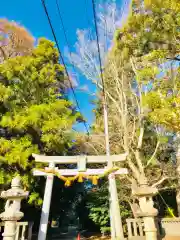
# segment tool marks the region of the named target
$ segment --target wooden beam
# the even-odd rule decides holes
[[[65,176],[74,176],[79,174],[80,173],[88,175],[97,175],[104,174],[107,170],[106,168],[102,169],[87,169],[87,171],[85,172],[78,172],[78,170],[76,169],[59,169],[55,168],[55,169],[60,175]],[[126,168],[120,168],[120,169],[113,173],[114,174],[119,175],[124,174],[128,174],[128,169]],[[33,173],[34,176],[46,176],[49,174],[38,170],[34,170]],[[45,168],[48,169],[50,168]]]
[[[54,162],[52,163],[59,164],[77,164],[77,163],[79,160],[81,158],[87,161],[87,163],[101,163],[99,164],[107,163],[109,158],[111,158],[112,162],[118,162],[125,161],[127,156],[126,152],[125,154],[114,155],[108,156],[104,155],[96,156],[47,156],[43,155],[33,154],[32,155],[35,159],[36,162],[47,163]]]

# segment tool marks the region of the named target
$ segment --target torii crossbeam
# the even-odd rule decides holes
[[[109,159],[110,160],[114,163],[121,162],[126,160],[126,154],[115,155],[109,156],[104,155],[100,156],[48,156],[33,154],[33,158],[34,157],[36,162],[47,163],[49,164],[49,167],[44,169],[49,169],[56,170],[60,175],[65,176],[74,176],[80,173],[88,175],[96,175],[103,174],[106,170],[107,172],[107,167],[100,169],[86,169],[86,163],[96,163],[103,164],[108,163]],[[45,189],[40,224],[38,236],[38,240],[46,240],[47,229],[48,225],[49,212],[50,208],[52,191],[54,176],[52,173],[47,173],[43,171],[38,170],[34,170],[33,174],[36,176],[47,176]],[[56,168],[56,164],[77,164],[77,169],[60,169]],[[113,173],[116,174],[127,174],[128,170],[125,168],[121,168],[115,172]]]

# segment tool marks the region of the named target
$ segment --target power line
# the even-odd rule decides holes
[[[91,26],[91,19],[88,13],[88,0],[84,0],[85,6],[85,12],[87,23],[89,27],[89,31],[88,32],[90,40],[93,41],[93,38],[90,26]]]
[[[100,47],[99,40],[98,29],[97,24],[96,9],[95,2],[96,1],[92,0],[93,13],[94,19],[95,29],[96,35],[96,39],[98,51],[99,62],[100,66],[100,70],[101,76],[102,86],[103,90],[104,100],[106,99],[105,88],[105,84],[103,75],[103,71],[101,57]],[[106,104],[106,102],[103,103]]]
[[[118,202],[118,198],[117,191],[116,182],[114,178],[110,179],[109,178],[109,183],[110,203],[110,215],[111,231],[111,235],[113,239],[116,237],[120,238],[124,238],[123,234],[122,223]],[[108,119],[108,111],[106,99],[105,86],[104,82],[102,66],[100,50],[99,40],[97,24],[96,13],[96,9],[94,0],[92,0],[93,11],[95,27],[96,34],[96,38],[98,51],[100,68],[103,94],[103,98],[104,102],[103,101],[104,117],[104,127],[105,135],[106,151],[106,155],[110,157],[110,147],[109,138]],[[112,167],[113,164],[109,157],[108,163],[108,167]]]
[[[58,13],[61,23],[64,35],[66,41],[66,45],[67,45],[70,56],[71,58],[72,54],[70,48],[70,43],[69,43],[66,30],[63,19],[60,9],[59,5],[58,0],[56,0],[56,4],[58,12]],[[88,135],[88,137],[90,133],[89,133],[87,125],[89,126],[90,128],[89,124],[85,123],[86,125],[86,127],[85,125]],[[74,72],[77,72],[75,71],[75,67],[72,61],[71,64],[73,68]]]
[[[64,66],[66,75],[67,75],[68,80],[70,84],[70,87],[73,93],[77,107],[82,116],[81,111],[76,95],[71,81],[69,75],[63,56],[62,56],[60,48],[58,42],[54,29],[52,25],[52,24],[47,8],[45,4],[45,0],[41,0],[46,16],[48,20],[48,22],[50,26],[54,39],[56,43],[57,48],[60,55],[61,60]],[[85,127],[88,135],[89,135],[89,132],[86,122],[83,121]]]
[[[90,27],[91,23],[88,12],[88,1],[86,0],[84,0],[85,6],[85,13],[88,25],[89,25]]]
[[[94,18],[95,30],[96,34],[96,38],[98,53],[100,68],[101,79],[102,83],[103,101],[104,120],[104,128],[105,134],[106,150],[106,154],[109,155],[110,155],[110,150],[109,135],[108,118],[108,108],[106,99],[105,84],[103,74],[102,64],[101,57],[100,47],[99,40],[98,29],[97,24],[96,9],[95,2],[96,1],[92,0],[93,14]],[[108,163],[111,164],[112,164],[112,162]]]
[[[68,51],[70,55],[71,59],[72,54],[70,48],[70,43],[69,43],[66,30],[62,16],[59,5],[58,0],[56,0],[56,5],[58,12],[58,13],[62,27],[66,43],[67,47],[68,47]],[[75,65],[74,67],[73,61],[71,61],[71,65],[73,68],[74,72],[76,72],[75,69]]]
[[[56,4],[58,12],[59,17],[61,22],[62,27],[66,42],[68,48],[71,55],[69,40],[68,42],[68,40],[65,27],[62,16],[59,5],[58,0],[56,0]]]

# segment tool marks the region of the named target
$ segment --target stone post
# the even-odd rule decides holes
[[[1,215],[0,213],[0,217],[5,223],[3,236],[3,240],[15,240],[16,231],[16,227],[17,221],[21,219],[24,215],[20,210],[21,204],[21,200],[28,197],[29,193],[24,191],[23,190],[21,187],[21,182],[20,177],[16,177],[12,180],[11,185],[11,189],[2,192],[1,194],[1,198],[6,199],[5,210]]]
[[[139,203],[139,208],[137,212],[136,210],[136,216],[139,217],[143,217],[144,223],[144,229],[146,237],[146,240],[157,240],[158,238],[158,233],[156,225],[155,218],[157,216],[158,212],[158,210],[154,208],[152,199],[153,195],[157,194],[157,189],[155,188],[150,187],[146,184],[138,186],[137,185],[136,189],[133,194],[138,199]]]

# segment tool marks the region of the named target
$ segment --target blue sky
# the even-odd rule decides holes
[[[33,0],[29,1],[25,0],[6,0],[1,2],[0,13],[0,17],[15,21],[19,23],[28,29],[35,38],[44,37],[54,41],[50,27],[40,0]],[[91,0],[78,0],[74,1],[70,0],[59,0],[61,11],[69,42],[72,50],[74,45],[76,41],[76,32],[77,28],[84,29],[89,27],[93,28],[93,20]],[[62,52],[64,52],[64,48],[66,44],[60,20],[56,9],[55,0],[46,0],[46,4],[54,27],[56,32],[57,37]],[[84,92],[76,91],[76,95],[82,112],[90,125],[92,123],[94,116],[92,112],[93,107],[90,101],[90,96]],[[79,81],[82,86],[88,84],[88,87],[92,92],[95,91],[95,87],[88,81],[84,78],[80,77]],[[88,16],[92,23],[90,27],[87,19],[86,11],[86,7],[85,3],[87,2]],[[79,125],[81,126],[76,126],[77,129],[83,131],[85,130],[83,124]],[[72,92],[69,97],[73,98]]]

